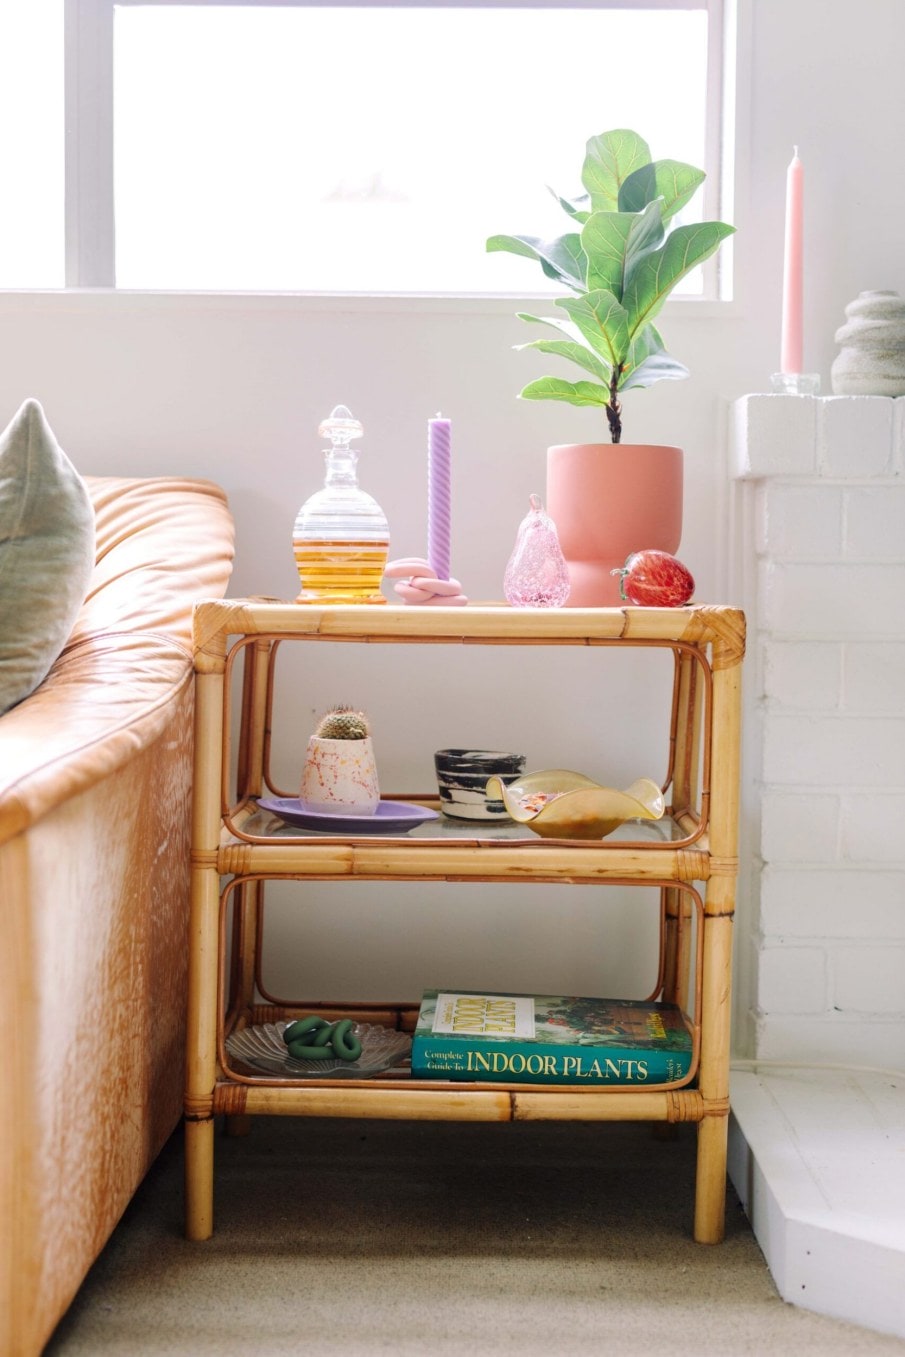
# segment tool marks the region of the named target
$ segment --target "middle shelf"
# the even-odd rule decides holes
[[[626,823],[602,841],[540,839],[514,823],[488,825],[477,832],[473,824],[438,819],[401,835],[327,835],[288,825],[249,800],[230,810],[222,833],[218,857],[220,872],[237,876],[270,875],[309,877],[346,875],[399,880],[414,878],[493,880],[524,878],[551,881],[643,880],[648,882],[707,881],[711,868],[707,834],[699,834],[688,817]]]

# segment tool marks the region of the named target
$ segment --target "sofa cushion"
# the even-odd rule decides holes
[[[102,634],[132,632],[157,633],[181,642],[190,654],[192,645],[192,605],[199,600],[222,597],[229,577],[233,555],[233,525],[224,491],[213,482],[174,476],[136,479],[84,476],[96,516],[97,558],[88,593],[69,642],[73,646]]]
[[[94,511],[84,482],[56,441],[39,402],[27,399],[0,437],[0,715],[29,695],[44,679],[69,638],[87,591],[95,561]]]
[[[233,554],[233,526],[224,492],[212,483],[181,478],[124,479],[84,477],[96,514],[97,562],[80,615],[61,654],[36,692],[7,712],[0,723],[0,845],[121,769],[161,735],[192,678],[192,611],[195,601],[222,597],[228,584]]]

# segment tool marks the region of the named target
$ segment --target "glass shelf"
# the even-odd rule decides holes
[[[271,812],[257,810],[241,823],[243,834],[256,838],[319,840],[361,838],[378,840],[391,837],[409,840],[446,842],[477,839],[498,842],[544,843],[544,839],[529,828],[509,820],[496,821],[453,819],[441,814],[438,819],[425,822],[402,833],[362,835],[341,831],[334,835],[289,825]],[[636,842],[650,845],[679,842],[687,838],[687,833],[669,816],[657,821],[643,820],[629,820],[600,840],[573,840],[586,846],[598,842]]]

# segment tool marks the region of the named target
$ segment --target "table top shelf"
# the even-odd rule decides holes
[[[197,603],[194,612],[196,651],[203,671],[205,656],[213,656],[228,636],[297,638],[310,640],[403,643],[553,644],[650,643],[702,646],[713,644],[741,658],[744,650],[745,621],[743,611],[729,606],[704,604],[678,608],[666,608],[520,609],[496,604],[454,608],[345,605],[341,607],[308,606],[272,599],[223,599]]]

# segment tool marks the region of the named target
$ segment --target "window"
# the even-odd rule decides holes
[[[655,157],[670,156],[704,166],[717,159],[719,0],[500,0],[489,6],[474,0],[335,3],[138,0],[67,0],[67,283],[122,288],[434,293],[533,293],[546,288],[539,270],[528,261],[484,252],[485,237],[500,232],[559,234],[568,224],[546,185],[569,197],[579,191],[585,140],[611,126],[632,126],[648,139]],[[685,212],[719,216],[717,175],[711,163],[708,184]],[[17,262],[0,237],[0,285],[56,285],[14,278]],[[700,272],[685,282],[692,295],[706,292],[709,280]],[[64,0],[36,0],[36,8],[59,8]]]
[[[0,0],[0,163],[0,181],[5,187],[3,212],[0,216],[0,287],[40,288],[61,287],[64,283],[64,155],[63,0],[29,0],[29,4]]]

